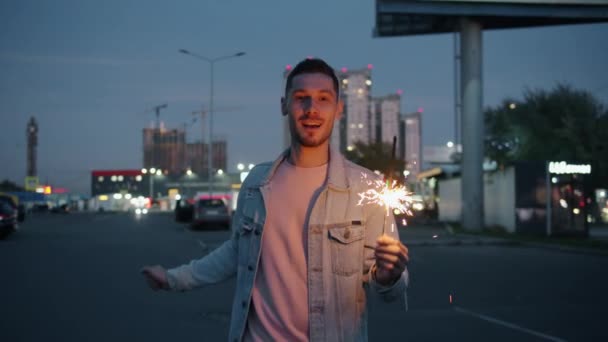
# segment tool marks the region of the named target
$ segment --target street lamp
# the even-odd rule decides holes
[[[185,49],[179,49],[179,52],[200,59],[209,63],[210,67],[210,81],[209,112],[209,134],[208,157],[208,172],[209,192],[209,196],[213,195],[212,194],[212,184],[213,180],[212,165],[212,137],[213,129],[212,131],[213,114],[214,84],[214,66],[216,62],[236,57],[242,56],[246,54],[245,52],[238,52],[234,54],[215,57],[213,58],[209,58],[205,56],[197,54]]]
[[[146,174],[149,170],[149,177],[148,175],[149,181],[149,196],[151,200],[153,199],[154,195],[154,184],[153,179],[155,176],[159,176],[163,174],[161,169],[151,168],[148,170],[144,168],[141,170],[142,174]]]

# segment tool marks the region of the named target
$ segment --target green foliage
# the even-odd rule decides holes
[[[594,186],[608,185],[608,111],[590,92],[575,89],[568,85],[560,84],[549,91],[541,90],[525,90],[522,102],[506,99],[501,105],[485,110],[486,138],[486,157],[496,161],[501,167],[517,160],[558,160],[588,162],[592,163]]]
[[[348,151],[344,154],[346,158],[355,163],[371,170],[377,170],[388,176],[391,172],[394,179],[401,179],[400,174],[405,168],[405,161],[401,159],[392,159],[392,144],[386,143],[376,143],[366,144],[362,142],[356,142],[352,151]]]
[[[13,182],[7,179],[6,179],[1,182],[0,183],[0,191],[13,192],[24,191],[24,189]]]

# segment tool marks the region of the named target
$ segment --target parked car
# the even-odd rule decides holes
[[[13,232],[17,230],[18,225],[17,224],[17,219],[18,213],[17,208],[5,201],[0,201],[0,239],[4,238]]]
[[[61,204],[63,205],[53,207],[51,210],[51,213],[55,213],[66,214],[70,212],[70,208],[69,208],[68,204]]]
[[[194,206],[188,199],[184,198],[180,198],[179,200],[176,200],[175,208],[174,213],[175,211],[175,220],[178,222],[190,222],[193,220],[194,210]]]
[[[17,207],[18,216],[17,217],[18,222],[23,222],[25,219],[26,208],[25,207],[23,204],[19,204]]]
[[[4,193],[0,193],[0,202],[8,203],[10,205],[17,210],[17,218],[18,222],[23,222],[25,219],[25,214],[26,210],[24,205],[21,203],[19,203],[19,199],[16,196]]]
[[[196,228],[202,225],[206,225],[210,224],[217,225],[223,225],[226,229],[230,229],[231,218],[231,214],[227,200],[216,198],[210,199],[201,199],[197,200],[195,205],[192,226]]]

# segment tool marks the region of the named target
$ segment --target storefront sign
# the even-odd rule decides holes
[[[552,174],[591,174],[591,165],[587,164],[569,164],[563,161],[561,162],[549,162],[549,172]]]

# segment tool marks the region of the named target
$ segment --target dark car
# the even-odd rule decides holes
[[[13,232],[17,230],[17,217],[18,215],[17,208],[8,203],[9,202],[0,201],[0,239],[4,238]]]
[[[175,207],[175,220],[178,222],[191,222],[193,219],[194,209],[194,205],[188,201],[188,199],[183,198],[176,200]]]
[[[18,222],[23,222],[25,219],[26,208],[25,207],[23,204],[19,204],[17,207],[18,215],[17,220],[18,218]]]
[[[26,210],[24,205],[20,203],[18,203],[18,198],[15,196],[2,193],[1,195],[0,193],[0,202],[6,203],[13,207],[13,208],[17,210],[17,218],[18,222],[23,222],[25,219],[25,214]]]
[[[198,227],[204,225],[211,225],[215,226],[219,225],[223,226],[227,229],[229,229],[231,221],[231,213],[227,202],[223,199],[217,199],[201,199],[197,200],[194,209],[194,213],[192,225],[194,227]]]
[[[61,204],[63,205],[53,207],[51,210],[51,213],[68,214],[70,211],[70,209],[68,205],[66,204]]]
[[[48,204],[35,204],[32,209],[32,212],[39,213],[45,213],[49,211],[49,207]]]

